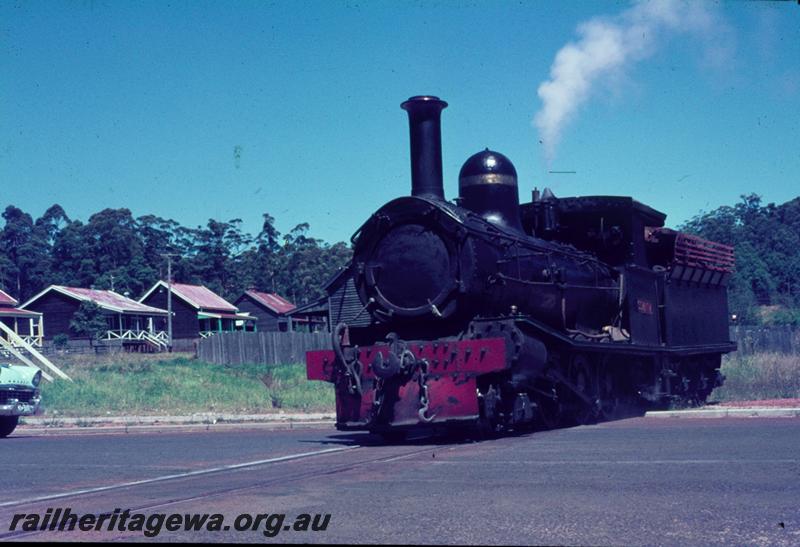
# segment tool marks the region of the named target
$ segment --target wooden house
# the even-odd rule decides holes
[[[329,297],[323,297],[323,298],[295,308],[291,311],[287,313],[290,329],[297,332],[325,332],[330,331],[329,320]]]
[[[179,340],[203,338],[216,333],[236,331],[255,331],[257,318],[245,313],[240,313],[237,307],[204,286],[178,283],[171,283],[173,317],[172,322],[173,340]],[[168,283],[162,280],[157,282],[139,299],[140,303],[150,306],[156,306],[164,309],[168,309]]]
[[[254,289],[247,289],[235,302],[235,304],[241,312],[246,312],[258,319],[258,327],[260,331],[287,331],[289,322],[285,315],[295,309],[295,305],[279,295],[274,293],[261,292]]]
[[[17,335],[26,343],[38,347],[42,347],[43,337],[43,321],[42,314],[34,311],[24,310],[17,307],[18,301],[5,292],[0,289],[0,322]],[[5,329],[0,329],[0,336],[8,340],[9,336]]]
[[[106,320],[106,331],[101,334],[100,338],[106,340],[121,340],[124,345],[148,344],[159,349],[166,347],[166,310],[142,304],[134,300],[113,291],[51,285],[24,303],[20,308],[41,314],[48,328],[44,334],[45,340],[51,340],[60,333],[72,339],[79,338],[86,338],[75,333],[70,324],[79,308],[83,302],[92,302],[98,306]]]

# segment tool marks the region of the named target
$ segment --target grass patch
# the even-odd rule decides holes
[[[189,354],[173,354],[168,357],[156,354],[117,354],[113,355],[83,355],[54,357],[53,361],[73,378],[73,383],[61,380],[43,383],[42,389],[44,414],[55,420],[57,416],[79,416],[185,414],[213,412],[236,413],[266,413],[280,411],[333,411],[335,402],[333,386],[327,382],[307,381],[304,364],[292,364],[276,366],[248,365],[230,367],[197,361]],[[800,357],[775,353],[741,355],[734,353],[723,358],[722,371],[726,378],[725,384],[714,390],[709,399],[721,402],[786,398],[800,398]]]
[[[736,353],[724,356],[721,371],[726,377],[724,385],[714,390],[709,399],[722,402],[767,399],[794,398],[800,397],[800,356],[775,353],[761,353],[750,355],[740,355]]]
[[[187,356],[170,357],[147,355],[115,355],[111,356],[77,356],[59,360],[58,365],[73,378],[74,382],[58,380],[52,383],[45,382],[41,388],[45,415],[77,416],[185,414],[208,412],[243,413],[266,413],[280,410],[295,411],[331,411],[334,407],[334,387],[324,382],[310,382],[305,378],[305,365],[293,364],[276,366],[252,365],[229,367],[202,362]]]

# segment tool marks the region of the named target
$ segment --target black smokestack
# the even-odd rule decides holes
[[[415,96],[402,103],[401,107],[407,111],[409,116],[412,184],[412,196],[417,196],[444,200],[442,168],[440,115],[442,110],[447,107],[447,103],[434,96]]]

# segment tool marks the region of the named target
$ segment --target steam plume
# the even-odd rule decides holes
[[[543,104],[532,122],[537,127],[548,164],[552,161],[566,126],[576,115],[580,106],[591,96],[593,88],[598,82],[613,78],[635,63],[647,58],[656,50],[658,45],[672,34],[687,32],[694,33],[712,31],[716,21],[707,3],[675,0],[653,0],[639,2],[614,17],[596,17],[580,24],[577,28],[578,39],[563,46],[557,53],[550,70],[550,79],[540,84],[537,92]]]

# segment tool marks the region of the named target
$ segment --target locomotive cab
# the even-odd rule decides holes
[[[629,197],[619,196],[591,196],[556,198],[548,189],[541,197],[534,190],[534,200],[521,206],[523,227],[528,234],[544,239],[572,245],[578,249],[592,253],[605,263],[615,266],[631,264],[649,268],[645,235],[647,227],[656,228],[663,227],[666,215]]]
[[[591,253],[617,269],[621,280],[621,330],[634,343],[658,345],[686,345],[711,342],[720,344],[728,342],[726,285],[734,264],[733,248],[663,227],[666,215],[629,197],[595,196],[556,198],[548,189],[541,195],[534,190],[532,202],[521,206],[523,226],[529,235],[570,245]]]

